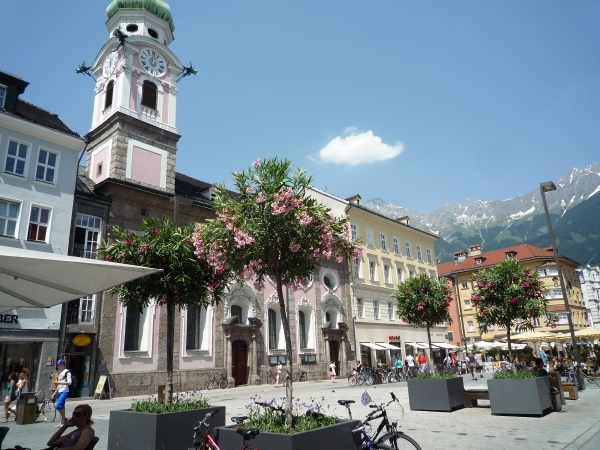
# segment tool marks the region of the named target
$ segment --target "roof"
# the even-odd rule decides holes
[[[193,199],[197,202],[209,207],[212,207],[212,202],[201,194],[215,185],[187,176],[177,172],[175,174],[175,194]]]
[[[490,267],[495,265],[506,259],[506,253],[513,252],[515,255],[514,259],[521,261],[540,259],[553,259],[553,253],[552,248],[541,248],[528,244],[523,244],[515,246],[486,252],[473,256],[470,256],[457,263],[453,261],[437,264],[437,269],[439,276],[445,276],[454,273],[475,271]],[[578,266],[578,263],[560,254],[561,259],[568,260]],[[477,259],[481,259],[483,263],[475,264]]]
[[[107,16],[110,18],[120,9],[142,9],[150,12],[168,23],[173,33],[175,27],[170,7],[165,1],[161,0],[113,0],[106,9]]]
[[[59,119],[57,114],[52,113],[46,110],[21,99],[18,99],[16,103],[16,107],[14,112],[12,112],[0,109],[3,113],[8,114],[39,125],[67,134],[73,136],[79,137],[79,134],[67,127],[67,125]]]

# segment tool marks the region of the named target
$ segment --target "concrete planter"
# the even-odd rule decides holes
[[[218,411],[209,421],[212,430],[225,424],[225,407],[210,407],[204,409],[158,414],[134,412],[130,410],[110,411],[108,442],[107,449],[112,450],[134,449],[139,450],[186,450],[193,446],[193,430],[197,422],[202,420],[209,412]]]
[[[549,385],[547,377],[537,377],[539,378],[521,379],[491,379],[487,381],[492,414],[503,415],[531,415],[542,416],[545,411],[552,408]]]
[[[462,377],[455,377],[447,379],[412,379],[407,381],[408,387],[410,410],[440,411],[450,412],[455,409],[465,407],[465,396],[464,383]]]
[[[350,432],[360,422],[356,420],[340,420],[337,424],[308,431],[292,434],[281,434],[266,432],[262,432],[254,439],[249,442],[251,448],[286,450],[302,450],[306,449],[317,450],[358,450],[362,448],[360,433],[354,433]],[[219,446],[223,449],[233,449],[240,448],[243,441],[241,436],[236,432],[237,426],[220,427],[217,431],[216,439]]]

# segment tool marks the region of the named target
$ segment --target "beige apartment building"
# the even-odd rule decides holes
[[[505,259],[518,259],[525,267],[537,272],[547,288],[546,297],[549,301],[549,310],[558,316],[558,322],[555,328],[548,326],[542,318],[535,318],[536,330],[552,332],[569,332],[568,320],[558,276],[558,272],[554,259],[552,248],[541,248],[527,244],[481,253],[481,245],[470,245],[469,251],[462,251],[454,253],[454,261],[437,264],[438,273],[440,277],[445,277],[452,282],[456,296],[458,309],[464,335],[461,339],[460,345],[464,346],[465,342],[469,345],[481,340],[489,341],[507,336],[506,328],[499,327],[484,334],[480,333],[476,317],[476,310],[471,303],[471,297],[473,290],[472,277],[478,271],[495,265]],[[575,261],[561,255],[560,259],[569,303],[573,318],[573,322],[575,330],[587,327],[587,312],[583,299],[579,279],[575,270],[579,264]]]
[[[347,217],[350,223],[352,236],[364,245],[364,251],[361,258],[350,262],[350,278],[353,314],[351,326],[354,328],[356,353],[364,363],[373,366],[379,363],[390,364],[397,358],[423,351],[428,353],[427,334],[425,329],[414,328],[402,322],[397,316],[396,300],[391,296],[397,284],[409,277],[425,273],[432,277],[437,277],[434,243],[439,237],[410,226],[410,220],[407,216],[394,220],[366,208],[360,204],[361,198],[358,194],[345,200],[314,188],[310,195],[331,208],[334,215]],[[441,360],[448,348],[456,348],[447,343],[447,332],[445,327],[436,327],[431,330],[432,342],[436,343],[433,360]]]

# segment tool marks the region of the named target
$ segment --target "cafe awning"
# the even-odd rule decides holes
[[[427,349],[429,348],[428,345],[425,345],[421,343],[415,343],[407,342],[406,345],[409,345],[415,348],[422,349]]]
[[[382,345],[370,343],[366,343],[362,342],[360,345],[368,347],[372,349],[380,350],[384,350],[387,348],[380,346]]]
[[[385,343],[379,343],[379,342],[375,345],[381,346],[387,349],[396,350],[403,350],[399,347],[391,344]]]
[[[446,343],[434,342],[431,344],[434,345],[434,346],[446,349],[459,349],[460,347],[450,344]]]

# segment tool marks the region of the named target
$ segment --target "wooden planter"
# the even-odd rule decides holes
[[[537,377],[539,378],[521,379],[491,379],[487,380],[489,394],[492,414],[503,415],[529,415],[542,416],[545,411],[552,408],[549,385],[547,377]]]
[[[285,450],[302,450],[306,449],[317,450],[358,450],[362,448],[360,433],[352,433],[352,429],[360,422],[356,420],[340,420],[337,424],[308,431],[292,434],[280,434],[268,432],[262,432],[254,439],[249,442],[249,447],[253,448]],[[242,446],[243,438],[236,432],[237,426],[220,427],[217,431],[216,439],[219,446],[223,449],[236,449]]]
[[[407,380],[410,410],[441,411],[450,412],[455,409],[465,407],[465,394],[463,377],[454,377],[447,379],[415,379]]]
[[[218,410],[217,414],[211,417],[209,423],[212,429],[225,425],[225,407],[210,407],[203,409],[159,414],[134,412],[130,410],[110,411],[109,428],[107,450],[116,450],[132,449],[141,450],[184,450],[193,447],[194,426],[205,417],[207,413]]]

